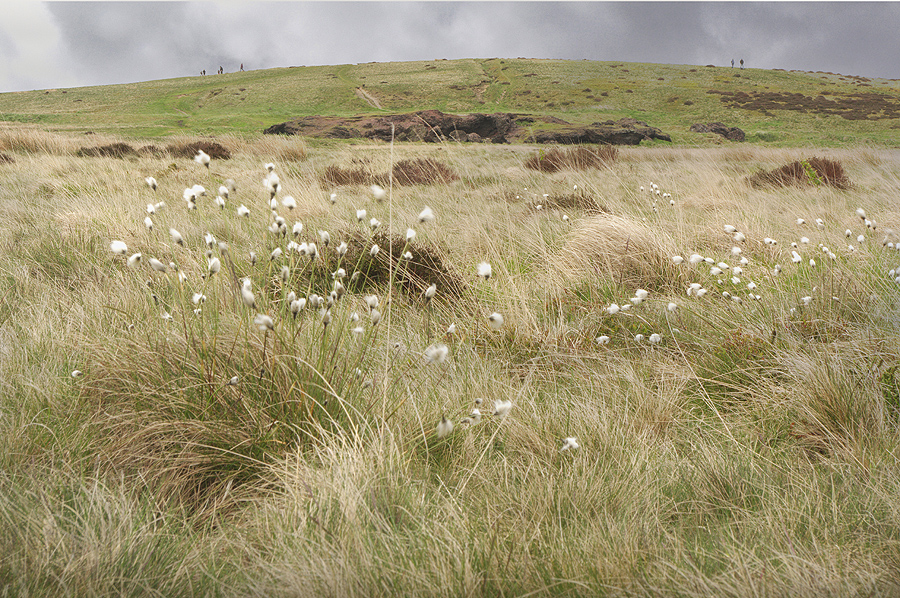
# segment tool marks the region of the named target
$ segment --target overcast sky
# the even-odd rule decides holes
[[[220,65],[228,71],[288,66],[464,58],[517,57],[576,59],[705,65],[724,65],[743,57],[748,67],[818,70],[873,77],[900,78],[900,3],[734,2],[250,2],[36,2],[32,0],[4,0],[0,13],[0,92],[121,83],[195,75],[204,69],[212,75]]]

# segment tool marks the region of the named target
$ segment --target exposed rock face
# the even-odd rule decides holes
[[[317,116],[303,117],[269,127],[264,134],[299,134],[315,137],[338,138],[365,138],[389,141],[393,132],[394,140],[435,142],[450,139],[462,142],[480,142],[507,143],[515,141],[538,143],[602,143],[620,145],[636,145],[645,139],[671,140],[669,136],[645,123],[631,119],[594,123],[588,127],[578,127],[554,117],[545,117],[508,113],[453,115],[433,110],[412,113],[380,116],[361,116],[344,118]],[[524,126],[538,121],[559,126],[551,130],[545,130],[532,134]]]
[[[740,128],[727,126],[722,123],[716,122],[704,124],[702,123],[695,123],[690,127],[690,131],[701,133],[714,133],[722,136],[729,140],[743,142],[745,139],[745,134]]]

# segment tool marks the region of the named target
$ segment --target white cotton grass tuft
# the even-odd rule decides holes
[[[245,205],[241,204],[236,210],[237,215],[240,217],[248,217],[250,213],[250,210]]]
[[[649,339],[648,339],[651,344],[659,344],[662,342],[662,338],[660,334],[656,333],[654,333],[650,335]]]
[[[621,309],[619,305],[615,303],[612,304],[606,308],[607,313],[610,315],[614,315],[618,313],[619,313],[620,309]]]
[[[454,425],[452,421],[443,416],[436,428],[436,434],[438,438],[444,438],[452,432]]]
[[[611,338],[607,335],[601,335],[601,336],[596,337],[595,342],[600,345],[605,345],[609,344]]]
[[[167,267],[164,263],[159,260],[155,258],[150,258],[149,263],[151,267],[154,271],[161,272],[167,272]]]
[[[676,312],[678,308],[677,304],[673,302],[669,302],[667,305],[667,311],[672,312],[672,313]]]
[[[115,240],[110,243],[110,250],[115,254],[124,255],[128,252],[128,248],[126,243],[119,240]]]
[[[145,178],[145,182],[151,190],[157,190],[158,186],[158,184],[155,178],[151,176],[149,176]]]
[[[142,254],[139,252],[135,253],[128,257],[126,264],[130,267],[135,267],[142,259]]]
[[[209,260],[208,271],[210,276],[217,274],[221,269],[221,262],[218,257],[214,257]]]
[[[294,210],[297,206],[297,202],[293,196],[288,195],[283,197],[281,201],[282,206],[290,210]]]
[[[170,228],[169,231],[172,242],[179,245],[184,246],[184,242],[183,237],[180,232],[173,228]]]
[[[486,280],[492,277],[492,268],[490,264],[486,262],[482,262],[477,265],[477,276]]]
[[[679,255],[675,255],[674,257],[673,255],[671,259],[674,265],[681,265],[684,261],[683,257]]]
[[[560,450],[561,452],[575,450],[581,447],[579,444],[576,437],[567,437],[563,439],[563,445]]]
[[[380,249],[378,245],[374,243],[369,252],[370,257],[374,257],[379,253]]]
[[[194,158],[195,161],[204,166],[208,169],[211,159],[209,155],[201,149],[199,149],[197,154]]]
[[[498,312],[494,312],[488,316],[488,320],[490,327],[494,330],[499,330],[503,327],[504,323],[504,319],[502,315]]]
[[[426,290],[424,293],[426,300],[430,300],[431,299],[435,296],[437,288],[435,283],[432,283]]]
[[[449,349],[447,345],[443,344],[434,344],[425,349],[424,355],[426,364],[442,364],[446,361],[449,354]]]
[[[243,278],[242,281],[241,295],[243,303],[248,307],[252,309],[256,308],[255,296],[251,288],[251,278]]]
[[[415,237],[416,235],[416,231],[411,228],[406,229],[406,233],[405,237],[407,242],[411,242]]]
[[[430,207],[426,206],[419,214],[417,218],[418,223],[422,223],[431,222],[435,220],[435,215],[433,211]]]
[[[334,192],[330,194],[329,199],[332,204],[335,204],[337,200],[337,193],[334,193]]]
[[[261,332],[266,332],[270,330],[274,330],[274,320],[269,316],[265,314],[256,314],[253,321],[258,328]]]
[[[704,260],[703,256],[700,255],[695,253],[690,256],[689,261],[692,264],[698,264]]]
[[[385,189],[380,186],[376,184],[370,185],[370,190],[374,198],[379,201],[383,200],[387,195]]]
[[[501,419],[504,419],[509,413],[513,405],[511,401],[507,400],[498,400],[494,402],[494,411],[492,415]]]
[[[72,378],[78,378],[82,376],[83,372],[77,369],[75,369],[70,374]]]
[[[363,222],[367,217],[367,211],[364,209],[360,209],[356,210],[356,217],[358,222]]]
[[[376,218],[374,218],[374,217],[370,219],[369,224],[371,229],[374,230],[381,226],[381,222]]]

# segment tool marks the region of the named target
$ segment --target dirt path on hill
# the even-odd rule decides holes
[[[357,87],[355,90],[357,96],[379,110],[383,110],[383,108],[375,97],[371,95],[361,87]]]

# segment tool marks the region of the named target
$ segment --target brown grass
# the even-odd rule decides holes
[[[124,158],[138,155],[138,152],[129,144],[122,142],[92,147],[84,147],[77,150],[76,155],[80,157],[103,157]]]
[[[214,141],[199,141],[176,143],[172,144],[167,147],[168,151],[173,157],[182,158],[193,158],[201,149],[213,159],[231,159],[231,151],[221,144]]]
[[[321,177],[322,184],[333,186],[358,185],[370,185],[374,183],[383,184],[385,182],[369,171],[361,168],[356,169],[344,168],[334,165],[329,165],[325,169]]]
[[[459,179],[458,175],[449,167],[445,164],[432,158],[417,158],[398,161],[393,167],[392,171],[394,183],[398,185],[416,185],[445,184]],[[331,186],[356,185],[367,185],[376,184],[387,186],[389,178],[388,174],[376,174],[365,168],[345,168],[335,165],[328,165],[321,176],[322,183]]]
[[[595,148],[580,147],[565,149],[553,148],[546,152],[542,151],[534,154],[525,160],[524,165],[528,168],[546,173],[553,173],[564,169],[575,170],[587,170],[591,168],[599,168],[616,160],[618,153],[617,147],[611,146],[599,146]]]
[[[459,176],[446,165],[432,158],[418,158],[398,161],[393,168],[393,176],[396,183],[400,185],[429,184],[445,184],[459,179]]]
[[[359,285],[367,291],[377,290],[389,283],[391,263],[393,263],[395,283],[411,297],[420,296],[432,284],[436,284],[439,292],[444,296],[459,297],[464,293],[467,287],[464,277],[449,266],[446,260],[447,252],[433,244],[417,241],[407,244],[406,240],[399,236],[394,236],[392,242],[386,232],[379,232],[370,237],[357,232],[349,236],[347,254],[344,259],[345,264],[356,264],[355,269],[363,273]],[[374,244],[378,244],[380,250],[375,257],[370,256],[369,252]],[[409,260],[400,258],[406,250],[414,256]]]
[[[809,177],[802,161],[795,161],[770,171],[761,171],[749,177],[749,183],[754,188],[798,186],[807,186],[813,184]],[[851,186],[850,179],[846,174],[840,161],[814,157],[805,161],[815,172],[818,178],[823,184],[844,190]]]

